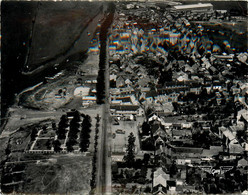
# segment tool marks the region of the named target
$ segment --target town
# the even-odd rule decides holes
[[[148,193],[157,194],[207,193],[214,194],[241,193],[247,190],[247,105],[248,87],[247,82],[248,54],[245,49],[231,47],[230,32],[222,26],[227,25],[235,25],[237,21],[228,14],[226,10],[214,10],[212,4],[173,5],[170,10],[153,4],[131,3],[119,3],[116,9],[117,13],[113,23],[109,40],[110,94],[110,110],[112,122],[112,192],[130,194]],[[219,24],[218,28],[214,27],[215,23]],[[219,39],[210,34],[222,37]]]
[[[237,15],[233,10],[216,8],[213,3],[155,2],[120,2],[104,4],[95,20],[96,24],[94,33],[86,32],[90,38],[89,47],[85,55],[74,61],[69,58],[65,60],[71,66],[52,77],[47,77],[40,83],[23,91],[17,97],[17,103],[9,109],[9,118],[0,137],[1,171],[1,193],[51,193],[62,194],[66,193],[93,194],[247,194],[248,140],[248,59],[246,19],[248,13]]]

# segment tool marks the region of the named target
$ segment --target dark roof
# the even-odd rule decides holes
[[[168,186],[173,187],[171,186],[176,186],[176,181],[174,181],[168,180],[167,183]]]
[[[197,153],[201,154],[203,150],[203,148],[199,148],[185,147],[176,147],[172,148],[173,151],[177,153]]]
[[[146,94],[146,97],[154,97],[158,95],[158,93],[154,90],[150,90],[152,91],[148,91]]]
[[[131,111],[136,111],[139,107],[140,106],[132,105],[112,105],[111,104],[110,109],[113,109],[122,111],[126,110]]]
[[[153,193],[151,194],[155,194],[153,195],[161,193],[166,194],[167,193],[167,189],[163,186],[160,184],[158,185],[153,187]]]
[[[131,102],[131,98],[129,97],[116,97],[116,100],[122,100],[122,102]]]

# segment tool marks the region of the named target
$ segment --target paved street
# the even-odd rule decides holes
[[[102,116],[102,132],[100,132],[100,145],[98,157],[98,164],[97,183],[97,190],[96,194],[111,194],[111,132],[109,118],[110,118],[109,111],[110,106],[109,103],[109,69],[108,50],[106,51],[107,55],[106,59],[105,80],[105,103],[103,107]],[[108,49],[108,45],[107,43],[107,47]]]

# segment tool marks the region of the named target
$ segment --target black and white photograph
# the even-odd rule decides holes
[[[162,195],[200,194],[248,195],[248,8],[248,1],[235,1],[206,0],[202,1],[180,0],[123,0],[81,1],[77,0],[33,1],[15,1],[1,0],[1,58],[1,82],[0,175],[0,195],[10,194],[17,195],[21,194],[78,195]]]

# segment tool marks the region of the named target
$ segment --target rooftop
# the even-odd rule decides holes
[[[177,5],[173,7],[178,10],[185,9],[201,8],[203,8],[213,7],[214,6],[210,3],[203,3],[205,4],[200,3],[199,4],[195,4],[185,5]]]

